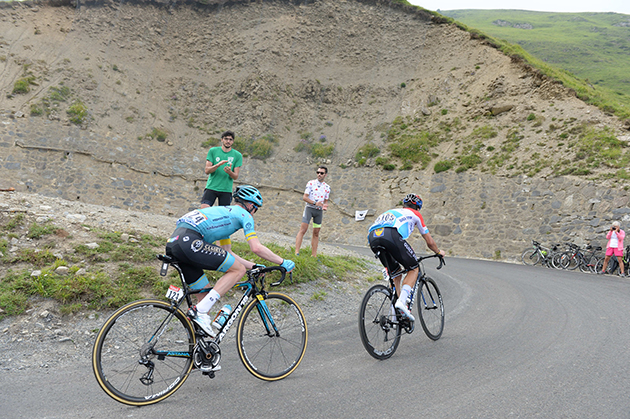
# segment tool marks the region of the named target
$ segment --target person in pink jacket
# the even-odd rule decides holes
[[[624,247],[624,242],[625,232],[620,229],[620,224],[618,221],[614,221],[611,228],[607,234],[608,243],[607,246],[605,259],[603,264],[602,271],[597,273],[602,274],[606,273],[608,263],[612,255],[616,256],[619,262],[620,276],[625,277],[623,260],[622,259]]]

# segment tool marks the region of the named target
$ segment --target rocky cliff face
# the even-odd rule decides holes
[[[208,141],[224,129],[233,129],[244,144],[265,137],[273,139],[272,156],[262,159],[246,156],[239,181],[261,187],[266,207],[257,214],[259,230],[295,235],[301,218],[303,188],[321,161],[329,167],[333,204],[325,217],[322,240],[365,245],[365,230],[375,214],[395,205],[410,190],[425,196],[424,218],[439,244],[457,256],[513,258],[534,238],[544,242],[601,240],[610,219],[630,221],[629,196],[622,183],[552,176],[554,164],[565,160],[567,166],[588,158],[588,152],[571,145],[587,129],[603,130],[627,143],[622,122],[576,99],[570,91],[453,26],[441,24],[425,12],[380,1],[291,1],[251,2],[163,4],[158,2],[80,3],[77,7],[36,4],[9,4],[0,9],[0,111],[0,185],[51,196],[175,216],[197,205],[205,183],[203,170]],[[368,142],[386,153],[393,134],[404,135],[406,130],[412,135],[423,130],[438,139],[427,154],[432,164],[397,161],[397,170],[385,171],[370,158],[362,165],[356,164],[355,153]],[[458,162],[465,155],[475,154],[485,163],[468,171],[435,173],[433,163],[439,160]],[[333,146],[333,154],[320,159],[299,150],[302,143]],[[370,210],[366,221],[354,221],[355,210]],[[615,166],[591,169],[603,175],[615,173]]]

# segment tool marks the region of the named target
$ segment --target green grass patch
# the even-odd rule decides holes
[[[66,102],[71,98],[72,94],[71,90],[67,86],[62,85],[50,87],[45,101],[52,102]]]
[[[168,136],[168,134],[166,130],[159,128],[154,127],[151,131],[151,132],[146,135],[145,138],[152,139],[154,139],[160,142],[164,142]]]
[[[25,94],[30,92],[30,86],[35,84],[35,76],[27,76],[19,79],[15,82],[13,87],[12,94]]]
[[[60,229],[50,223],[46,223],[42,225],[38,225],[37,223],[32,223],[26,237],[33,239],[38,239],[43,236],[56,233]]]
[[[495,138],[498,134],[498,133],[495,128],[488,125],[480,127],[474,129],[470,136],[470,138],[477,139],[488,139]]]
[[[454,23],[461,28],[468,31],[475,37],[483,39],[509,56],[526,62],[539,70],[545,75],[560,81],[565,86],[574,90],[579,98],[607,112],[613,113],[622,118],[630,118],[630,83],[628,83],[627,69],[630,64],[630,39],[627,35],[627,28],[623,24],[629,19],[625,15],[613,13],[562,13],[536,12],[517,10],[455,10],[446,12],[450,18],[458,20]]]
[[[88,110],[84,103],[79,100],[75,100],[75,102],[70,106],[66,112],[69,117],[70,121],[75,124],[80,125],[87,121],[88,114]]]
[[[442,160],[437,162],[434,166],[434,172],[437,173],[443,172],[448,170],[452,168],[454,166],[453,165],[452,161],[448,160]]]
[[[355,155],[355,159],[361,167],[366,163],[367,159],[377,156],[380,152],[379,148],[371,142],[369,142],[359,148],[359,149]]]
[[[467,155],[461,156],[458,157],[459,166],[456,168],[456,172],[458,173],[474,168],[478,165],[482,163],[482,159],[477,153],[472,153]]]
[[[324,301],[327,295],[328,294],[324,291],[318,291],[312,294],[311,299],[313,301]]]
[[[8,231],[12,231],[23,225],[24,225],[25,216],[21,213],[18,213],[10,219],[7,223],[2,226],[2,230]]]
[[[56,261],[57,257],[51,253],[49,249],[42,250],[38,249],[24,248],[20,248],[16,253],[14,257],[7,262],[12,263],[25,263],[33,265],[35,267],[43,267]]]
[[[264,160],[271,156],[274,148],[278,143],[278,139],[272,134],[267,134],[261,137],[254,137],[249,140],[245,140],[241,138],[237,138],[234,143],[233,148],[239,151],[246,157],[248,156],[257,159]]]
[[[219,138],[211,137],[201,143],[201,147],[205,149],[206,149],[220,145],[220,140]],[[235,147],[234,147],[235,149],[237,148]]]
[[[61,314],[68,314],[87,309],[98,310],[109,308],[117,308],[136,299],[150,297],[163,299],[169,284],[179,285],[180,281],[173,268],[166,278],[158,274],[160,264],[155,255],[163,252],[166,240],[163,238],[131,231],[126,233],[97,229],[93,229],[98,247],[92,248],[83,243],[74,245],[74,252],[64,255],[59,260],[42,242],[35,248],[20,249],[9,256],[7,250],[9,243],[5,238],[0,239],[0,250],[4,255],[2,262],[8,267],[0,278],[0,308],[5,311],[0,317],[21,314],[28,308],[30,300],[35,297],[54,299],[59,302]],[[281,257],[295,260],[296,266],[292,278],[287,277],[282,287],[289,287],[293,284],[317,280],[341,280],[355,272],[363,272],[368,264],[364,259],[321,255],[317,258],[310,257],[310,249],[303,249],[304,256],[295,256],[293,250],[269,243],[269,248]],[[17,214],[1,227],[8,235],[14,229],[27,227],[34,243],[44,240],[46,236],[58,232],[48,224],[26,223],[24,214]],[[268,265],[267,261],[260,259],[250,251],[247,243],[234,241],[233,250],[246,259]],[[213,284],[223,274],[207,271],[209,279]],[[63,275],[55,271],[60,266],[69,266],[69,272]],[[31,275],[36,270],[42,271],[39,275]],[[326,293],[321,293],[317,298],[324,298]]]
[[[294,151],[299,152],[305,152],[316,158],[326,158],[332,156],[334,149],[334,144],[326,144],[327,139],[324,135],[320,136],[319,141],[315,143],[314,137],[312,132],[300,131],[300,140],[294,148]]]
[[[334,146],[335,145],[331,144],[326,145],[324,144],[317,143],[312,145],[311,149],[311,153],[313,157],[320,158],[326,158],[332,156],[334,151]]]

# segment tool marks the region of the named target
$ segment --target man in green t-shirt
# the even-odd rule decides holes
[[[205,173],[209,175],[206,186],[201,201],[201,208],[212,206],[218,198],[218,206],[227,206],[231,204],[232,197],[233,181],[237,179],[242,165],[242,154],[232,148],[235,137],[233,131],[227,131],[222,134],[220,147],[213,147],[208,151],[205,169]]]

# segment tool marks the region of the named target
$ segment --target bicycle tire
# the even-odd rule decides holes
[[[552,256],[550,258],[552,267],[559,270],[562,269],[561,262],[562,252],[554,252]]]
[[[292,299],[284,294],[272,292],[267,294],[263,300],[255,299],[246,306],[240,319],[237,329],[237,347],[239,356],[246,369],[253,375],[261,380],[272,381],[283,379],[293,372],[299,365],[303,358],[306,350],[308,338],[308,330],[304,315],[298,304]]]
[[[380,360],[390,358],[395,352],[399,344],[402,330],[398,325],[396,319],[396,314],[393,308],[393,298],[391,289],[381,284],[378,284],[371,287],[366,293],[362,300],[359,312],[359,330],[362,343],[368,353],[373,357]]]
[[[157,300],[140,300],[128,304],[119,309],[108,318],[97,334],[92,355],[92,365],[94,374],[98,383],[105,393],[120,403],[135,406],[149,405],[162,401],[178,390],[188,377],[193,366],[192,355],[196,341],[193,326],[181,310],[172,308],[168,303]],[[152,364],[153,368],[149,369],[148,364]],[[152,375],[147,376],[150,370]]]
[[[604,256],[600,258],[599,257],[597,261],[595,264],[595,272],[597,273],[603,271]]]
[[[574,270],[578,267],[579,263],[577,257],[577,255],[572,251],[567,251],[562,254],[561,261],[561,265],[563,269],[570,270]]]
[[[620,269],[619,264],[616,256],[612,256],[610,259],[606,270],[608,274],[613,275]]]
[[[429,277],[425,277],[422,282],[417,300],[418,308],[418,312],[420,319],[421,325],[426,335],[433,340],[438,340],[442,335],[444,327],[444,320],[445,312],[441,293],[437,285],[433,279]]]
[[[579,266],[580,271],[584,273],[594,273],[595,271],[595,265],[597,260],[593,255],[589,258],[583,255],[584,256],[580,257]]]
[[[530,248],[528,249],[527,249],[522,253],[521,258],[522,262],[526,265],[531,266],[538,264],[540,261],[540,255],[536,248]]]

